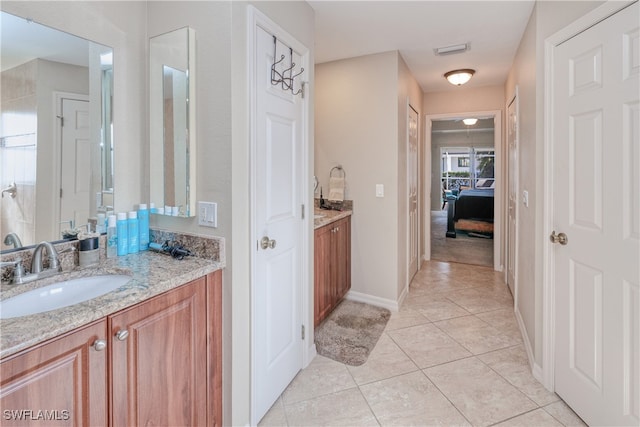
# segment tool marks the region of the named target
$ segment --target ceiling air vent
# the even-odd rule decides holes
[[[444,47],[435,48],[434,51],[435,55],[440,56],[455,54],[462,53],[470,49],[470,43],[464,43],[466,44],[461,44]]]

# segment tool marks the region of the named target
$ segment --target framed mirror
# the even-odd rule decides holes
[[[113,209],[114,151],[112,134],[113,101],[113,49],[37,23],[29,19],[0,12],[1,25],[0,54],[1,73],[0,134],[0,186],[2,191],[0,223],[0,248],[4,251],[36,244],[41,241],[54,241],[62,239],[64,230],[85,224],[99,212]]]
[[[195,216],[196,145],[195,130],[195,98],[196,88],[194,72],[195,68],[195,30],[186,27],[150,38],[150,78],[150,201],[164,209],[165,215],[188,217]]]

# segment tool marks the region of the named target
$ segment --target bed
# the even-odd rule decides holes
[[[469,189],[461,191],[455,203],[453,220],[468,219],[493,222],[494,216],[494,189]]]
[[[448,215],[446,236],[456,238],[456,228],[466,229],[469,231],[478,231],[488,234],[493,234],[494,207],[494,190],[489,187],[484,189],[470,189],[462,190],[457,197],[448,198]],[[487,224],[492,231],[488,233]]]

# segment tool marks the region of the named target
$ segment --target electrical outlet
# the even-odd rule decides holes
[[[527,190],[524,190],[522,196],[522,200],[525,207],[529,207],[529,194]]]
[[[217,203],[211,202],[206,202],[198,201],[198,224],[201,226],[216,228],[217,226]]]

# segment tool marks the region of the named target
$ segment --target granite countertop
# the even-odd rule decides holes
[[[182,260],[176,260],[167,255],[148,251],[104,260],[95,268],[77,269],[48,278],[21,285],[1,285],[0,299],[4,300],[23,292],[68,279],[104,274],[124,274],[132,276],[131,280],[118,289],[97,298],[78,304],[38,314],[0,320],[0,358],[4,357],[102,318],[208,274],[224,267],[224,263],[197,257],[187,257]]]
[[[334,222],[338,220],[352,215],[352,210],[345,210],[341,211],[320,209],[321,208],[314,208],[314,229],[320,228]],[[318,217],[319,215],[323,215],[322,217]]]

